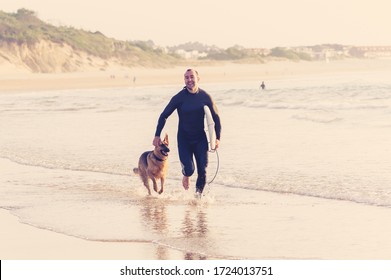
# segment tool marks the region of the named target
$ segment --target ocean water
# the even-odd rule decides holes
[[[391,208],[391,88],[390,71],[371,72],[284,78],[266,81],[266,90],[260,90],[258,81],[205,84],[200,86],[212,95],[220,111],[223,129],[220,150],[209,154],[208,181],[214,180],[205,188],[205,196],[200,203],[193,198],[194,186],[186,193],[181,186],[181,174],[176,145],[177,116],[175,112],[169,119],[162,133],[168,133],[170,142],[169,172],[164,195],[148,197],[140,179],[131,172],[142,152],[152,149],[152,142],[158,116],[173,94],[180,90],[182,86],[158,86],[111,89],[71,90],[14,93],[0,92],[0,158],[3,173],[0,180],[0,207],[9,210],[23,222],[41,228],[89,240],[156,243],[159,247],[156,258],[162,259],[177,258],[169,255],[163,248],[171,248],[183,253],[183,258],[256,258],[260,256],[248,242],[238,245],[234,236],[240,236],[244,227],[249,226],[255,236],[261,226],[240,216],[236,217],[239,224],[224,223],[228,217],[235,220],[235,209],[244,209],[248,215],[258,211],[256,198],[264,192],[311,197]],[[210,220],[222,222],[211,225]]]

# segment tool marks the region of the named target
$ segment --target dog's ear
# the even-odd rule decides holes
[[[164,143],[168,146],[169,144],[168,135],[166,132],[163,142]]]

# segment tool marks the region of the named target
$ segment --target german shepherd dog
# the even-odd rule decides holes
[[[153,183],[153,187],[154,191],[159,193],[159,194],[163,193],[164,187],[165,178],[167,171],[168,164],[167,162],[168,154],[170,151],[169,147],[168,135],[166,134],[164,139],[160,145],[156,147],[153,151],[149,151],[145,152],[140,156],[138,164],[138,168],[133,169],[134,173],[139,175],[144,184],[148,191],[148,194],[151,195],[151,192],[149,184],[149,179],[151,179]],[[160,179],[161,187],[159,191],[157,189],[157,180]]]

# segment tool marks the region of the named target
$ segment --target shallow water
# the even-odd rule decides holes
[[[139,178],[132,174],[141,152],[152,149],[152,141],[158,116],[172,95],[179,91],[180,87],[152,87],[117,89],[75,90],[16,93],[0,93],[0,141],[2,174],[0,192],[0,207],[9,209],[25,223],[73,236],[91,240],[154,243],[158,245],[157,259],[170,258],[164,248],[173,248],[183,252],[183,259],[206,258],[257,258],[262,254],[253,250],[253,241],[263,230],[261,222],[254,222],[253,213],[260,213],[262,191],[281,194],[317,197],[390,208],[391,204],[391,87],[390,72],[368,72],[368,73],[319,76],[308,79],[299,78],[272,80],[266,83],[267,89],[262,91],[256,82],[201,85],[214,97],[221,115],[223,128],[221,145],[218,155],[210,153],[209,180],[217,173],[215,180],[206,189],[206,195],[200,202],[193,198],[193,189],[187,192],[182,189],[180,167],[176,147],[176,112],[170,117],[163,132],[169,133],[171,150],[166,191],[162,196],[147,197]],[[239,244],[235,236],[245,237]],[[286,222],[289,218],[283,214],[280,218]]]

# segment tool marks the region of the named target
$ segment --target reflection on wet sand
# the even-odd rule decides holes
[[[166,210],[166,205],[159,200],[151,199],[147,197],[142,203],[143,207],[141,207],[141,211],[142,221],[144,221],[146,226],[151,230],[155,232],[160,236],[166,234],[168,231],[167,215]],[[165,260],[163,259],[169,259],[167,247],[158,244],[156,251],[156,255],[157,259]]]
[[[143,206],[141,209],[142,220],[149,226],[151,230],[160,234],[163,234],[167,232],[168,225],[167,218],[166,208],[166,204],[158,200],[146,198],[143,202]]]
[[[199,241],[199,245],[206,244],[208,243],[204,241],[207,239],[208,227],[206,212],[202,211],[202,209],[198,208],[190,207],[193,209],[186,209],[184,219],[182,225],[182,233],[185,238],[192,238]],[[184,260],[203,260],[207,259],[205,255],[193,253],[190,249],[190,251],[185,252]]]
[[[205,252],[209,243],[208,238],[208,222],[206,212],[197,205],[192,204],[186,205],[174,205],[166,200],[147,198],[142,201],[141,214],[142,221],[149,231],[153,231],[161,240],[174,238],[180,241],[183,240],[178,248],[184,252],[183,260],[206,260],[208,256],[201,252]],[[182,221],[169,221],[167,210],[171,207],[179,208],[175,211],[183,211],[182,206],[186,207]],[[168,247],[164,245],[158,245],[156,251],[156,255],[158,259],[170,259]]]

